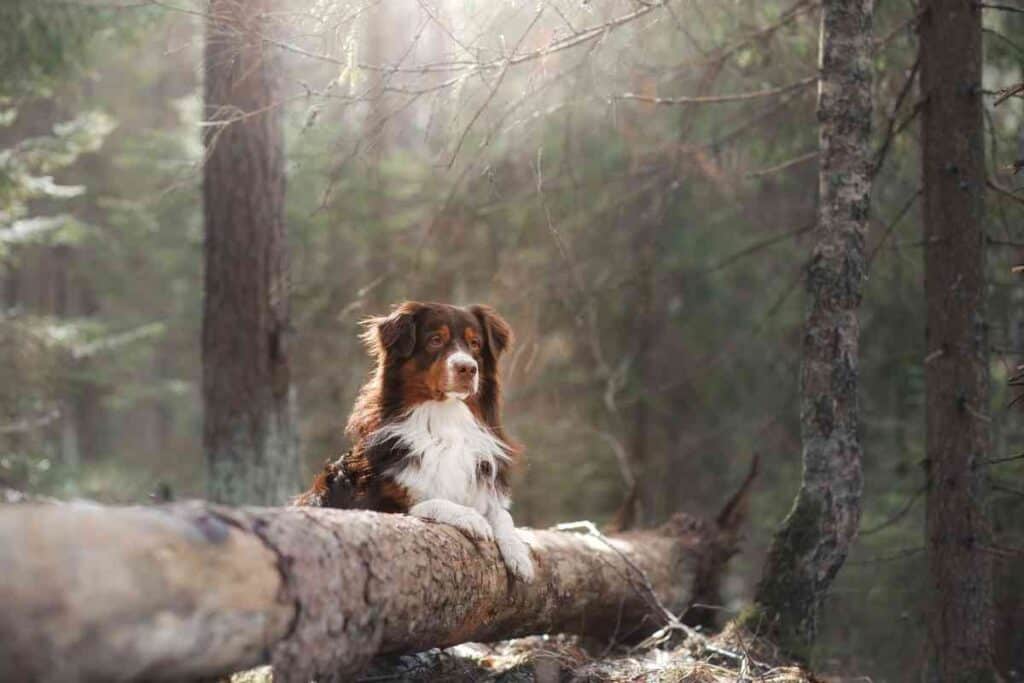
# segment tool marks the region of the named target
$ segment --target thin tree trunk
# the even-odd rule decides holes
[[[793,507],[774,539],[756,594],[754,617],[787,652],[804,657],[816,634],[819,608],[856,535],[860,518],[862,485],[857,394],[859,324],[857,314],[866,268],[864,245],[869,203],[869,138],[871,114],[872,0],[826,0],[823,5],[818,110],[820,138],[819,215],[807,278],[810,307],[804,325],[801,376],[801,431],[803,447],[803,479]]]
[[[203,356],[204,439],[209,497],[218,502],[280,504],[298,489],[298,464],[289,404],[287,244],[283,215],[285,185],[282,128],[279,103],[275,101],[276,55],[261,39],[268,31],[267,13],[273,9],[271,0],[211,0],[206,35],[205,72],[206,119],[212,123],[203,138],[208,151],[203,176],[206,269],[202,348]]]
[[[663,623],[653,595],[677,614],[694,600],[717,599],[712,593],[735,545],[750,479],[714,524],[680,515],[662,528],[604,539],[575,533],[525,530],[538,573],[531,585],[509,579],[493,542],[473,544],[455,529],[401,515],[305,508],[226,508],[197,503],[145,508],[112,508],[89,504],[6,506],[0,516],[0,681],[99,681],[182,680],[216,676],[272,661],[277,682],[346,680],[378,653],[410,651],[545,632],[566,632],[621,639],[647,634]]]
[[[654,328],[654,296],[657,226],[653,217],[647,217],[648,224],[638,230],[633,247],[640,280],[637,294],[632,303],[633,309],[632,332],[634,359],[633,380],[638,390],[632,412],[632,423],[629,436],[630,452],[636,479],[635,527],[652,526],[658,515],[657,496],[658,492],[657,477],[660,464],[654,461],[650,444],[651,421],[648,388],[657,381],[651,376],[653,346],[659,337]],[[649,209],[651,214],[661,214],[656,206]]]
[[[932,0],[925,4],[920,27],[921,87],[926,103],[922,111],[923,218],[925,245],[925,284],[927,304],[926,407],[927,499],[926,531],[932,599],[929,621],[929,635],[935,675],[943,682],[993,680],[991,660],[992,595],[991,558],[986,549],[989,537],[984,510],[985,468],[979,465],[989,453],[989,388],[987,332],[985,322],[984,218],[983,196],[986,182],[982,98],[982,22],[980,6],[960,0]]]

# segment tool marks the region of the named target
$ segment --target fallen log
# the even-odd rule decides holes
[[[647,633],[660,625],[658,603],[677,613],[713,584],[735,546],[735,528],[680,515],[659,529],[606,537],[555,531],[523,531],[537,564],[537,579],[529,585],[510,579],[493,543],[474,544],[453,528],[398,515],[306,508],[225,508],[200,502],[164,506],[115,508],[89,504],[0,506],[0,680],[37,681],[185,680],[211,677],[270,662],[278,681],[341,680],[360,670],[374,655],[542,633],[563,632],[622,639]]]

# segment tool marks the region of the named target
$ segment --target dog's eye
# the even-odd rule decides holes
[[[470,349],[474,352],[478,352],[481,347],[480,341],[476,339],[472,339],[468,342]]]
[[[435,334],[428,337],[427,342],[428,348],[437,349],[443,345],[443,340],[442,336],[438,334]]]

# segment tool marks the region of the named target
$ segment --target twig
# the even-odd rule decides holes
[[[48,425],[60,418],[61,414],[60,410],[54,409],[47,413],[39,416],[22,418],[4,425],[0,425],[0,434],[12,434],[28,432]]]
[[[657,596],[645,572],[620,550],[614,546],[606,536],[589,520],[559,524],[553,528],[560,531],[580,531],[599,540],[607,547],[615,552],[642,580],[644,589],[643,597],[647,600],[654,610],[660,614],[665,621],[665,625],[633,648],[639,650],[656,646],[666,641],[674,631],[682,633],[699,648],[741,663],[745,661],[767,670],[769,665],[750,659],[747,655],[734,652],[711,643],[705,635],[685,624],[675,615],[667,609]]]
[[[876,51],[887,44],[902,31],[919,21],[923,14],[923,10],[917,12],[900,23],[884,36],[879,38],[874,41],[874,47]]]
[[[901,508],[886,520],[875,526],[865,530],[860,531],[858,535],[862,537],[874,534],[893,525],[908,514],[915,504],[925,491],[925,487],[921,487],[912,494]]]
[[[71,355],[74,360],[78,360],[91,357],[101,353],[116,350],[128,344],[162,335],[166,330],[166,324],[158,321],[141,325],[131,330],[92,341],[72,348]]]
[[[513,48],[488,95],[475,112],[461,134],[447,165],[449,169],[452,167],[470,131],[483,112],[494,98],[513,62],[514,56],[543,14],[543,8],[536,12],[533,19],[524,31]]]
[[[1014,488],[1006,485],[999,482],[992,482],[991,485],[992,489],[1013,495],[1017,497],[1024,498],[1024,492]]]
[[[1016,248],[1024,248],[1024,241],[1004,240],[988,237],[987,236],[986,241],[987,246],[994,246]]]
[[[1023,47],[1005,35],[994,29],[986,27],[982,28],[982,32],[988,34],[995,36],[1004,42],[1020,55],[1024,55],[1024,47]]]
[[[749,92],[718,95],[666,98],[645,96],[632,93],[626,93],[612,97],[615,99],[630,100],[662,105],[712,104],[744,101],[781,95],[806,87],[817,82],[819,76],[815,75],[788,85]]]
[[[424,0],[416,0],[419,6],[433,22],[452,42],[463,50],[466,54],[473,55],[472,50],[466,45],[437,17]]]
[[[991,189],[1004,196],[1020,204],[1024,205],[1024,197],[1018,196],[1011,190],[1004,187],[991,178],[986,179],[986,185]]]
[[[1013,96],[1024,96],[1024,81],[1015,85],[1002,89],[997,93],[997,97],[993,103],[993,107],[998,106],[1003,102]],[[1019,11],[1024,12],[1024,10],[1016,10]]]
[[[896,102],[888,119],[886,131],[881,145],[873,163],[871,173],[872,178],[877,175],[883,165],[892,142],[896,135],[896,117],[906,97],[910,92],[920,64],[920,57],[918,54],[907,77],[897,96]]]
[[[398,69],[398,73],[421,74],[443,72],[479,72],[505,68],[505,65],[515,66],[572,48],[601,37],[652,12],[665,6],[663,2],[644,3],[636,10],[603,23],[583,29],[572,35],[554,42],[548,46],[523,53],[510,59],[498,59],[487,62],[461,60],[415,65]],[[358,63],[358,68],[374,71],[387,71],[392,68],[385,65]],[[332,62],[339,60],[310,53],[307,56]],[[448,83],[453,83],[465,76],[462,74]]]
[[[777,31],[802,15],[821,6],[820,1],[799,0],[782,14],[776,22],[755,30],[735,43],[712,55],[711,60],[718,61],[724,60],[754,42]],[[699,1],[696,6],[700,6]]]
[[[632,470],[628,454],[620,440],[611,433],[603,430],[594,429],[594,432],[609,445],[615,456],[624,482],[628,490],[632,490],[636,485],[636,475]]]
[[[815,150],[776,165],[754,171],[748,172],[746,175],[747,178],[756,178],[775,173],[789,168],[818,158],[820,152]]]
[[[926,549],[922,546],[903,549],[889,554],[878,556],[864,560],[847,561],[847,564],[856,565],[866,565],[899,560],[914,556],[924,551]]]
[[[655,592],[646,573],[618,548],[590,521],[585,520],[581,521],[558,524],[554,528],[560,531],[582,531],[587,535],[597,539],[614,552],[635,572],[642,582],[645,590],[641,595],[649,604],[665,621],[667,627],[682,626],[684,631],[697,633],[694,629],[681,624],[676,616],[665,607]]]
[[[700,272],[711,273],[720,270],[745,257],[760,250],[810,231],[815,227],[815,222],[802,227],[780,233],[754,243],[726,257],[714,265]]]
[[[1024,452],[1022,454],[1000,458],[990,459],[976,463],[976,466],[986,466],[1004,463],[1007,462],[1015,461],[1024,459]]]
[[[1024,13],[1024,9],[1017,7],[999,4],[993,4],[981,2],[976,5],[983,9],[989,9],[1001,11],[1020,13]]]
[[[878,253],[891,235],[895,228],[909,211],[922,193],[922,188],[918,188],[912,196],[908,199],[892,221],[885,227],[882,238],[867,258],[869,267]]]

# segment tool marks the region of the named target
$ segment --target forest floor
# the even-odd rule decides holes
[[[771,645],[728,629],[712,638],[691,634],[681,641],[677,638],[659,644],[633,648],[596,646],[573,636],[535,636],[487,644],[469,643],[442,650],[436,649],[414,654],[378,657],[358,679],[358,683],[438,682],[449,683],[586,683],[609,682],[720,683],[740,681],[752,683],[812,683],[820,680],[804,669],[782,663]],[[272,677],[268,667],[234,675],[229,683],[271,683]]]

